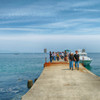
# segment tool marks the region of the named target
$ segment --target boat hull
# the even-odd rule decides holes
[[[91,60],[80,60],[80,64],[81,62],[84,66],[89,65],[91,65],[89,64],[93,61]]]

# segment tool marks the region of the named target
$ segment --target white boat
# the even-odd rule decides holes
[[[89,64],[93,61],[92,60],[89,56],[88,58],[86,51],[85,53],[85,49],[81,49],[83,50],[78,50],[78,53],[80,57],[80,64],[81,62],[84,66],[89,65],[91,65]]]

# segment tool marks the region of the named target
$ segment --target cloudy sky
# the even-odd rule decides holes
[[[68,49],[74,50],[84,48],[89,52],[100,52],[100,46],[99,48],[100,38],[100,0],[0,0],[0,52],[43,52],[43,48],[47,48],[49,52],[49,50],[54,50],[56,51]]]

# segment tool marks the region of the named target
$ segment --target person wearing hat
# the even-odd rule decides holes
[[[77,66],[77,70],[79,70],[79,55],[77,50],[76,50],[74,55],[75,65],[75,69]]]
[[[72,51],[69,56],[69,65],[70,69],[74,70],[73,69],[73,67],[74,55]]]

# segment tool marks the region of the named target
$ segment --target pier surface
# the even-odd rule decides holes
[[[100,100],[100,77],[97,76],[92,73],[85,68],[80,64],[80,68],[81,69],[77,70],[74,68],[73,72],[72,70],[69,70],[69,65],[65,63],[58,63],[60,64],[55,63],[45,66],[45,67],[41,75],[32,87],[22,98],[22,100]]]

